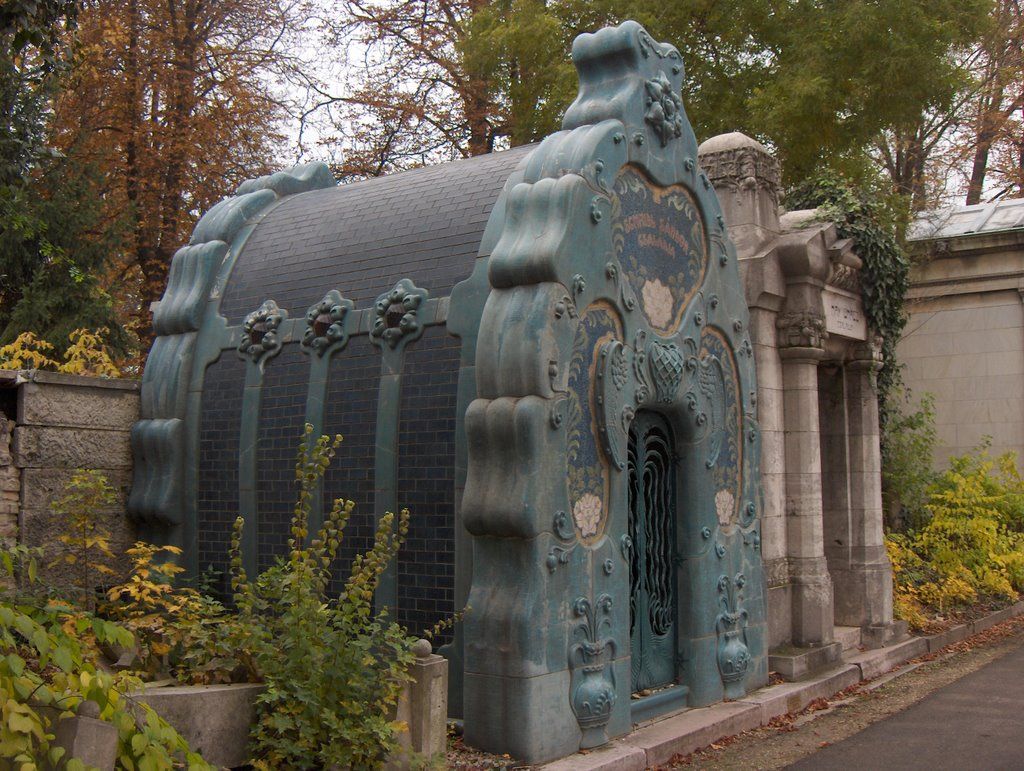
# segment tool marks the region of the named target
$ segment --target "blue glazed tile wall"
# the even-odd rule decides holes
[[[458,339],[447,334],[443,327],[430,327],[420,340],[406,350],[400,409],[398,463],[396,493],[397,505],[411,510],[411,521],[407,541],[398,558],[398,620],[413,633],[420,633],[454,611],[454,493],[455,439],[457,384],[461,345]],[[450,641],[450,633],[445,633],[435,644]]]
[[[211,567],[221,573],[220,591],[227,592],[228,551],[232,524],[239,512],[238,491],[238,459],[245,363],[229,350],[207,369],[201,405],[197,486],[197,513],[198,569],[204,571]]]
[[[271,566],[274,557],[285,553],[290,532],[290,524],[297,492],[294,468],[298,442],[304,428],[309,362],[309,356],[300,351],[298,344],[284,345],[281,353],[265,363],[258,427],[257,462],[257,509],[259,513],[258,548],[258,566],[261,571]]]

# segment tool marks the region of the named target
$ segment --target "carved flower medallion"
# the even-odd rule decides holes
[[[671,289],[659,279],[655,278],[645,281],[642,288],[642,295],[645,314],[653,326],[660,329],[665,329],[670,325],[673,315],[674,298]]]
[[[727,489],[721,489],[716,493],[715,500],[716,512],[719,523],[723,526],[728,526],[731,522],[733,517],[735,500],[733,493]]]
[[[314,351],[318,356],[322,356],[330,346],[346,340],[344,323],[347,313],[353,306],[353,302],[343,299],[338,290],[330,290],[320,302],[310,307],[306,315],[306,329],[301,343],[302,349]]]
[[[573,518],[583,537],[589,537],[597,533],[601,518],[603,507],[601,499],[592,493],[587,493],[577,500],[573,507]]]
[[[660,140],[663,147],[670,141],[681,136],[684,128],[684,123],[681,97],[675,91],[671,82],[662,72],[655,77],[647,81],[645,85],[646,91],[646,109],[645,120],[650,124]]]
[[[385,344],[390,348],[395,349],[404,341],[416,339],[422,333],[423,325],[418,313],[422,304],[426,301],[428,294],[426,290],[415,286],[409,279],[401,279],[392,290],[379,296],[374,307],[375,317],[370,333],[371,340],[378,344]]]

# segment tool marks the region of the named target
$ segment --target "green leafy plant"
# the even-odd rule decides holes
[[[891,530],[921,527],[927,519],[926,505],[929,499],[929,489],[938,476],[933,469],[933,459],[937,438],[935,422],[934,395],[925,392],[915,406],[908,389],[899,384],[890,395],[889,419],[887,423],[885,441],[882,445],[882,466],[883,500],[887,524]]]
[[[917,628],[927,625],[927,609],[943,614],[976,602],[1004,602],[1016,600],[1024,587],[1024,483],[1017,469],[1015,457],[1011,452],[993,460],[985,448],[976,453],[950,458],[951,468],[939,476],[929,489],[923,525],[908,533],[887,535],[887,544],[894,568],[895,607],[900,615]]]
[[[109,582],[115,574],[114,564],[115,558],[110,546],[111,533],[102,525],[99,514],[114,505],[115,491],[101,471],[77,469],[64,487],[62,496],[51,504],[52,511],[63,521],[63,531],[57,539],[63,546],[62,552],[51,562],[51,566],[65,565],[72,580],[69,586],[75,593],[75,599],[88,610],[95,610],[98,590],[103,581]]]
[[[882,336],[883,365],[878,375],[878,384],[883,430],[887,422],[887,398],[898,379],[899,366],[896,357],[896,348],[906,322],[904,300],[909,284],[909,261],[897,235],[906,218],[898,203],[890,196],[884,196],[865,186],[857,187],[831,170],[816,175],[786,192],[785,203],[791,209],[820,208],[824,219],[835,222],[840,237],[853,239],[856,253],[864,263],[861,273],[861,287],[864,309],[870,328]]]
[[[132,669],[146,677],[153,678],[170,675],[187,684],[209,684],[239,682],[256,682],[260,680],[250,650],[239,643],[242,638],[240,620],[218,601],[191,587],[176,585],[183,569],[172,560],[182,551],[174,546],[156,546],[138,541],[126,554],[131,559],[131,567],[125,581],[110,588],[101,611],[106,617],[116,620],[132,632],[136,642],[128,657]]]
[[[80,760],[66,757],[65,749],[54,744],[54,726],[58,720],[72,718],[86,701],[94,704],[100,719],[112,723],[118,730],[118,763],[121,768],[144,771],[170,768],[183,762],[191,769],[210,769],[200,756],[191,752],[183,738],[148,706],[135,701],[131,695],[139,690],[142,682],[128,673],[110,673],[98,665],[100,644],[131,646],[132,636],[129,630],[52,596],[39,583],[37,565],[38,551],[17,545],[0,550],[0,561],[7,576],[20,579],[10,585],[21,587],[3,596],[0,606],[0,713],[4,719],[0,729],[0,757],[13,767],[28,771],[47,763],[73,769],[85,769]]]
[[[313,439],[311,426],[307,426],[295,466],[299,492],[293,515],[287,553],[252,581],[242,567],[241,542],[244,521],[240,516],[234,525],[231,550],[231,582],[240,625],[234,640],[236,647],[251,651],[256,667],[267,687],[258,700],[258,718],[252,734],[253,751],[257,767],[307,769],[337,767],[378,768],[397,747],[396,732],[403,727],[394,720],[396,705],[414,659],[412,638],[383,611],[373,612],[373,597],[383,571],[395,556],[409,529],[409,511],[382,516],[370,551],[355,558],[348,578],[337,600],[328,595],[331,572],[354,502],[336,499],[318,534],[309,540],[309,516],[317,489],[342,437]]]
[[[117,621],[132,632],[136,644],[121,663],[128,663],[135,672],[150,678],[166,673],[169,667],[168,657],[179,638],[175,625],[175,619],[190,617],[190,605],[198,600],[198,595],[190,589],[174,587],[174,579],[183,569],[171,560],[181,552],[180,548],[172,546],[155,546],[142,542],[137,542],[125,552],[132,564],[124,581],[109,588],[106,595],[108,601],[99,609],[104,616]]]

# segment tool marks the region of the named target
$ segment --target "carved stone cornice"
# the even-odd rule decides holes
[[[702,153],[700,157],[701,167],[717,191],[728,190],[736,194],[759,190],[768,194],[773,204],[777,207],[781,176],[780,165],[776,159],[752,145],[743,145],[723,151]]]
[[[824,316],[807,311],[797,311],[780,314],[776,320],[776,326],[779,331],[778,342],[779,348],[822,348],[828,336],[825,326]]]
[[[850,266],[837,262],[833,262],[826,283],[841,289],[859,294],[861,291],[861,278],[860,270]]]
[[[877,372],[883,365],[883,336],[869,332],[868,339],[853,347],[851,351],[851,359],[848,365],[854,368],[868,368]]]

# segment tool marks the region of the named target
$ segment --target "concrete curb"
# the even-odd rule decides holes
[[[724,702],[705,708],[691,709],[640,725],[630,734],[592,751],[577,754],[540,766],[541,771],[638,771],[667,762],[672,756],[689,754],[718,740],[764,725],[781,715],[802,710],[814,700],[828,697],[861,681],[874,679],[911,659],[940,649],[1003,622],[1024,614],[1024,600],[969,624],[960,625],[934,635],[914,637],[884,648],[860,652],[846,658],[838,668],[808,680],[765,687],[736,702]]]

